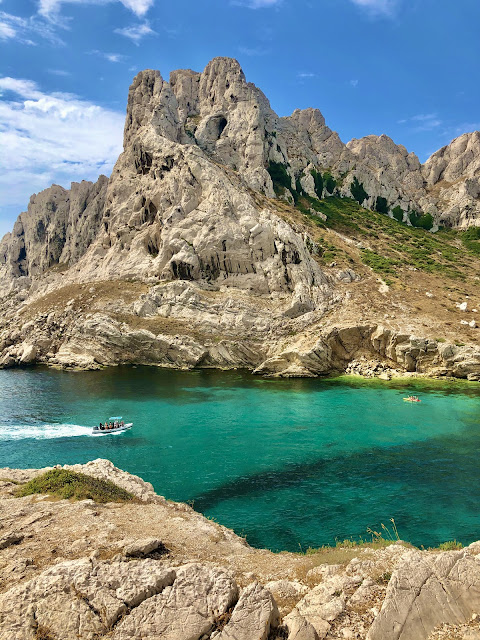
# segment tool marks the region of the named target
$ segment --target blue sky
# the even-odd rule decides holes
[[[18,213],[27,208],[29,196],[54,182],[69,188],[71,180],[94,179],[102,172],[108,175],[120,150],[128,87],[136,72],[145,68],[159,69],[165,79],[176,68],[202,70],[211,58],[221,55],[238,58],[248,78],[263,90],[278,115],[288,115],[296,108],[319,107],[331,128],[339,132],[343,142],[372,133],[388,135],[419,155],[421,161],[462,132],[480,129],[479,36],[480,0],[319,0],[81,0],[0,0],[0,236],[11,228]]]

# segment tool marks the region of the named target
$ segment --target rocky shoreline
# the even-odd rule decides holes
[[[85,464],[62,467],[112,482],[133,494],[136,502],[99,504],[91,500],[75,502],[39,495],[14,497],[18,485],[42,474],[44,470],[0,469],[0,640],[98,640],[103,639],[128,640],[323,640],[477,640],[480,636],[480,541],[458,551],[421,551],[401,542],[319,549],[305,554],[275,553],[250,547],[242,538],[183,504],[170,502],[154,493],[151,484],[116,468],[110,461],[100,459]]]
[[[0,369],[38,364],[68,369],[96,369],[107,366],[124,365],[150,365],[179,369],[207,368],[228,369],[243,368],[259,375],[279,377],[311,377],[347,373],[388,378],[406,375],[420,375],[480,380],[480,349],[477,345],[423,337],[383,324],[324,323],[322,311],[311,312],[288,322],[271,314],[269,324],[267,308],[260,322],[261,314],[257,308],[257,325],[246,330],[247,308],[242,311],[228,299],[229,319],[222,327],[225,303],[222,298],[218,305],[212,302],[212,291],[208,300],[201,300],[202,292],[187,283],[175,283],[172,287],[178,290],[167,317],[159,306],[165,304],[166,290],[171,286],[154,287],[138,297],[138,287],[132,289],[128,308],[122,298],[117,309],[113,301],[103,303],[102,288],[108,288],[108,282],[91,286],[73,287],[76,294],[64,305],[55,291],[25,307],[17,308],[11,304],[4,310],[3,325],[0,329]],[[108,307],[103,311],[86,309],[99,298],[98,306]],[[177,316],[185,316],[182,322],[172,318],[173,307]],[[53,302],[57,298],[58,309]]]

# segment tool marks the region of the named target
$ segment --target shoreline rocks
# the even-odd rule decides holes
[[[0,506],[2,533],[0,548],[0,640],[38,640],[39,636],[55,640],[158,640],[343,640],[434,640],[450,638],[474,639],[480,632],[480,541],[460,551],[418,551],[399,541],[383,548],[334,549],[336,564],[323,560],[322,550],[310,555],[267,552],[249,547],[232,532],[209,521],[185,505],[168,502],[153,492],[148,483],[117,468],[108,460],[96,460],[85,464],[66,467],[119,483],[133,492],[143,502],[99,505],[90,500],[75,503],[64,500],[45,500],[41,496],[13,497],[7,480],[0,481]],[[0,475],[22,483],[45,470],[1,469]]]

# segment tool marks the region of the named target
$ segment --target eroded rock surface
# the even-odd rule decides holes
[[[387,637],[393,640],[425,640],[435,628],[441,624],[460,624],[468,622],[480,609],[480,560],[466,551],[456,551],[430,556],[417,551],[412,551],[405,554],[390,581],[382,609],[368,633],[367,640],[382,640]]]

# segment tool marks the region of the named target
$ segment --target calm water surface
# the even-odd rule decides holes
[[[368,527],[376,529],[394,517],[401,537],[417,545],[432,546],[454,538],[466,543],[480,538],[480,384],[389,383],[342,380],[265,380],[240,372],[177,372],[138,367],[113,369],[96,372],[63,372],[44,369],[0,371],[0,467],[39,467],[56,464],[84,462],[101,456],[153,483],[157,492],[173,500],[194,501],[195,508],[247,537],[251,545],[290,550],[335,543],[335,539],[364,536]],[[92,437],[90,426],[114,414],[135,422],[131,432],[107,436]],[[422,395],[419,406],[403,402],[402,398],[412,391]]]

